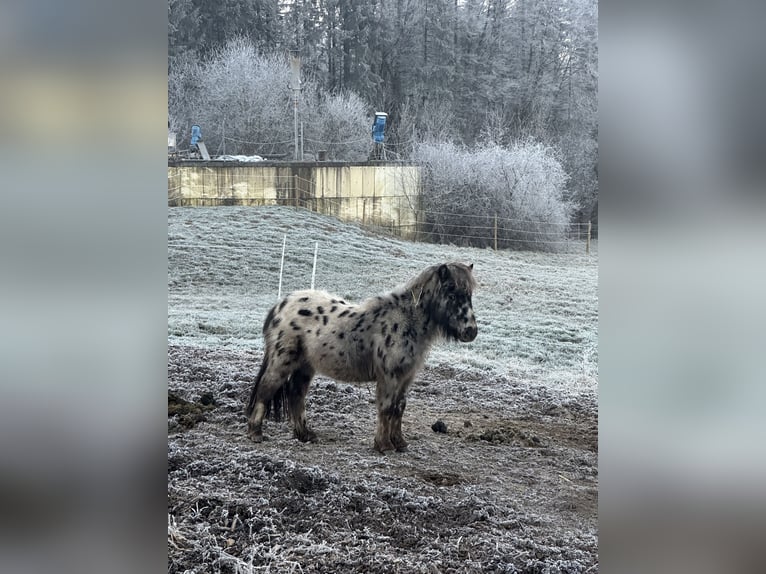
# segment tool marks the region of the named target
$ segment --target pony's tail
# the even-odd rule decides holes
[[[269,353],[267,335],[268,329],[276,311],[276,306],[272,306],[269,311],[263,324],[262,331],[264,335],[264,344],[265,342],[264,357],[262,363],[251,392],[245,411],[245,415],[249,418],[254,410],[256,402],[257,393],[260,382],[268,366],[268,361]]]
[[[277,307],[275,304],[269,311],[264,322],[263,329],[265,347],[264,352],[264,357],[250,395],[245,411],[245,415],[249,418],[252,414],[256,407],[259,386],[266,371],[269,365],[269,358],[271,355],[269,344],[269,331],[272,322],[277,312]],[[283,383],[276,392],[267,402],[265,416],[276,420],[280,420],[288,415],[287,395],[287,391]]]
[[[245,411],[245,415],[249,418],[254,410],[256,402],[257,393],[260,382],[263,376],[266,371],[268,364],[268,352],[264,356],[262,363],[251,392]]]

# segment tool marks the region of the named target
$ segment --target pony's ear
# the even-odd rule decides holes
[[[449,269],[446,264],[442,264],[438,269],[438,273],[440,280],[444,281],[450,278],[450,273]]]
[[[469,270],[473,270],[474,264],[472,263],[471,262],[468,266]]]

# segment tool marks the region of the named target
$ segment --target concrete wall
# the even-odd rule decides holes
[[[300,207],[335,216],[343,220],[383,227],[405,237],[414,238],[417,232],[417,212],[420,200],[420,168],[412,164],[380,162],[361,163],[327,162],[310,163],[304,162],[261,162],[249,164],[232,162],[186,160],[168,163],[168,202],[172,206],[263,205],[286,205]]]

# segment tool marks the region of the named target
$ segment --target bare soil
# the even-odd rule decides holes
[[[215,349],[170,345],[168,355],[168,572],[243,572],[488,573],[492,572],[579,573],[598,571],[598,467],[597,404],[595,393],[567,396],[530,383],[471,369],[428,366],[412,386],[402,428],[410,445],[407,452],[382,455],[371,449],[376,416],[373,385],[350,385],[320,377],[314,380],[306,403],[309,420],[320,441],[306,445],[293,438],[288,422],[266,422],[263,444],[248,441],[243,409],[262,357],[258,350]]]

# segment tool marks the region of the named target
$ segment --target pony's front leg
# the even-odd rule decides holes
[[[389,450],[394,450],[395,446],[391,440],[392,424],[392,410],[394,407],[394,394],[391,382],[384,379],[379,381],[376,388],[376,399],[378,415],[376,432],[374,440],[374,449],[382,453]]]
[[[391,413],[391,425],[390,432],[391,442],[397,451],[403,451],[407,449],[408,444],[403,437],[401,428],[403,415],[406,405],[406,394],[413,379],[409,378],[399,382],[396,392],[396,396]]]

